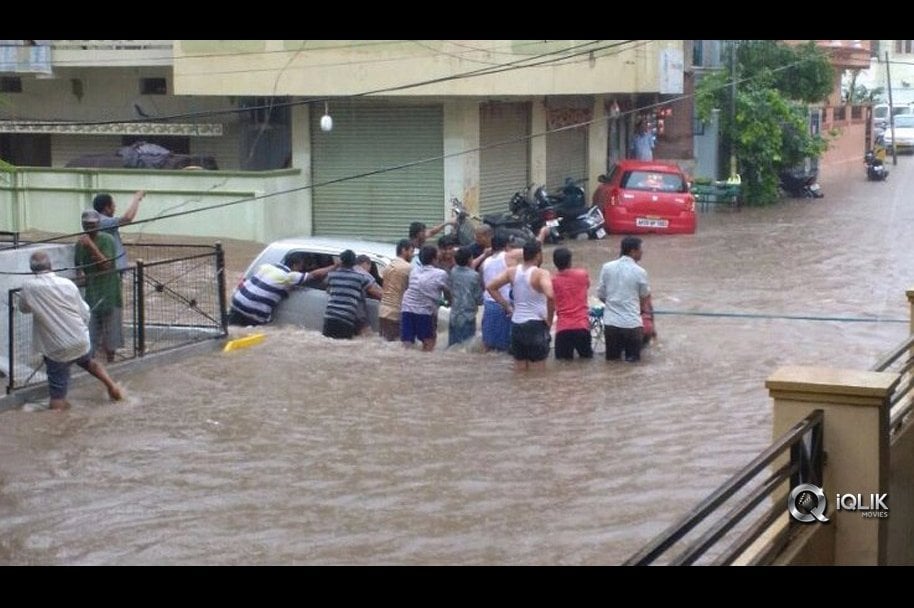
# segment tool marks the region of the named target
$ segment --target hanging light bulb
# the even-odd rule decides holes
[[[323,115],[320,120],[320,127],[322,131],[327,132],[331,131],[333,127],[333,121],[329,113],[328,103],[325,101],[325,110]]]

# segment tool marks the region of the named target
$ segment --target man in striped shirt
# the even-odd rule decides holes
[[[235,325],[259,325],[269,323],[276,305],[294,288],[302,286],[308,281],[322,278],[337,266],[333,265],[303,273],[306,261],[306,252],[289,252],[280,264],[264,264],[234,292],[229,315],[229,323]]]
[[[382,297],[381,289],[370,275],[359,272],[354,269],[356,256],[353,251],[347,249],[340,254],[340,267],[330,272],[328,276],[328,301],[324,316],[323,336],[336,339],[351,339],[357,333],[360,304],[364,303],[366,294],[378,300]]]

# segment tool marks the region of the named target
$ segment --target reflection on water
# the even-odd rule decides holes
[[[615,564],[624,560],[763,449],[770,441],[770,403],[763,381],[778,366],[794,364],[866,367],[905,336],[908,326],[898,323],[851,323],[736,317],[666,315],[656,317],[660,337],[640,365],[595,361],[548,365],[542,376],[514,375],[510,359],[500,355],[445,351],[425,355],[375,340],[336,342],[310,331],[273,327],[262,345],[228,354],[212,353],[120,377],[130,396],[124,405],[106,404],[98,384],[86,384],[71,391],[72,411],[62,414],[15,411],[0,414],[0,564]],[[904,292],[914,281],[907,245],[914,240],[914,209],[901,198],[913,179],[904,159],[889,183],[866,183],[861,175],[827,188],[825,200],[788,202],[773,208],[703,214],[696,236],[645,238],[643,265],[649,270],[657,309],[904,319],[908,314]],[[618,236],[605,242],[571,243],[577,262],[590,268],[595,290],[598,266],[618,254]]]

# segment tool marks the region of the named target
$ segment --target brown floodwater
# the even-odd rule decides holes
[[[886,183],[865,182],[862,163],[840,182],[823,184],[824,200],[786,200],[769,208],[705,211],[694,236],[646,236],[642,263],[650,274],[660,336],[639,365],[594,361],[559,364],[550,360],[543,375],[517,375],[507,356],[464,351],[410,352],[372,338],[338,343],[306,329],[269,327],[266,342],[245,350],[196,356],[117,375],[129,395],[124,404],[106,403],[100,385],[84,382],[71,391],[72,410],[64,413],[18,410],[0,413],[0,564],[619,564],[713,490],[770,443],[771,403],[763,382],[778,367],[790,364],[866,368],[907,335],[907,324],[853,322],[849,319],[908,319],[905,289],[914,286],[914,204],[906,193],[914,190],[914,159],[902,158]],[[618,255],[619,236],[571,244],[577,264],[588,266],[595,289],[599,266]],[[826,317],[839,320],[797,320],[785,316]]]

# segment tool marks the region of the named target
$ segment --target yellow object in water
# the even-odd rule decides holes
[[[255,345],[261,343],[266,337],[264,333],[257,333],[228,341],[224,346],[223,352],[228,352]]]

